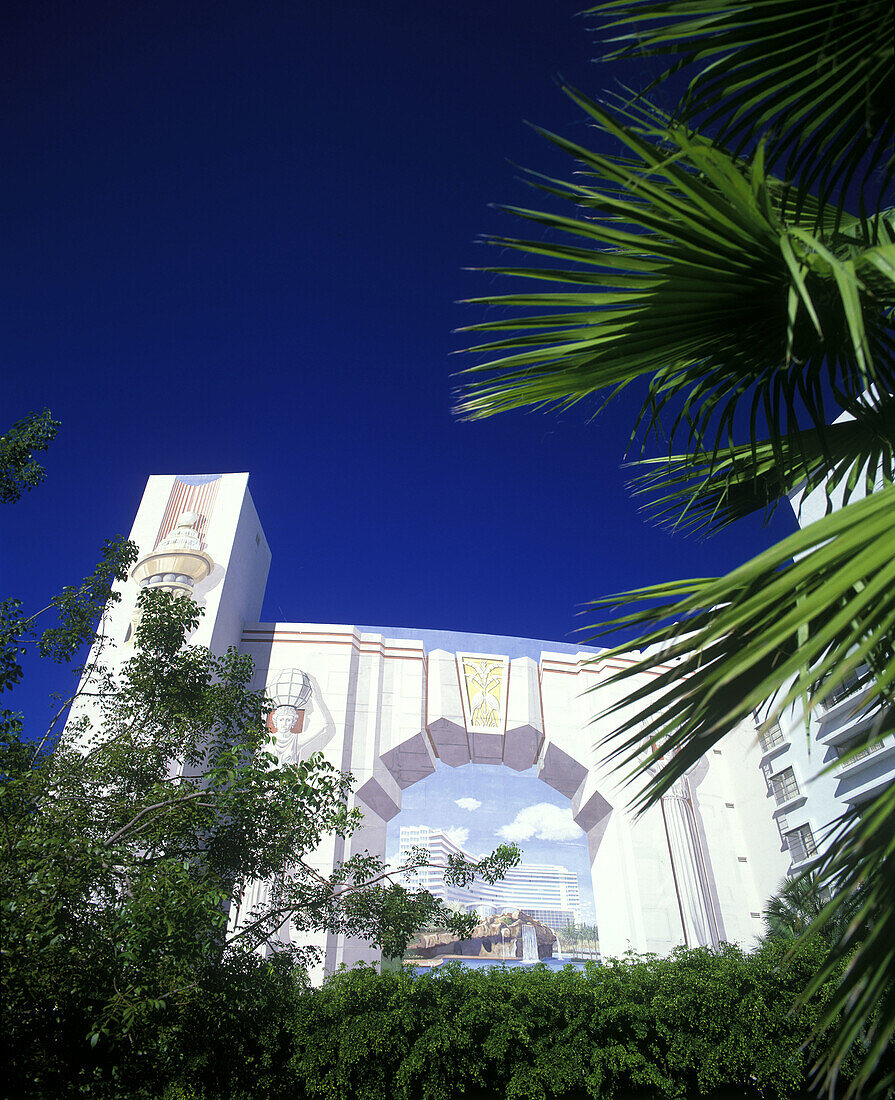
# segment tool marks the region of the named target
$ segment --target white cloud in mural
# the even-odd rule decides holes
[[[443,830],[444,834],[455,844],[459,847],[464,847],[469,837],[469,830],[464,827],[451,827]]]
[[[459,799],[455,800],[455,804],[461,809],[472,812],[481,807],[482,803],[480,800],[470,797],[464,797]]]
[[[540,803],[523,808],[517,814],[513,821],[499,829],[499,835],[506,840],[515,842],[536,839],[548,841],[565,841],[578,839],[582,832],[573,820],[570,808],[563,808],[547,803]]]

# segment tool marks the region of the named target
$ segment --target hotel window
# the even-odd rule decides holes
[[[811,827],[806,824],[795,829],[785,834],[785,839],[788,846],[793,862],[800,863],[816,853],[817,849]]]
[[[784,739],[780,724],[775,722],[762,730],[759,736],[761,750],[764,754],[771,749],[783,743]]]
[[[771,790],[778,806],[799,796],[800,792],[793,768],[789,767],[770,777]]]
[[[858,737],[836,746],[837,756],[841,758],[853,752],[854,754],[849,763],[856,761],[879,751],[883,748],[882,742],[878,740],[868,744],[864,738]]]

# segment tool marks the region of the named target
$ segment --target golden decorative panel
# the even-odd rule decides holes
[[[503,704],[506,687],[506,661],[498,659],[461,655],[460,662],[468,707],[468,720],[470,725],[482,728],[497,729],[502,725]]]

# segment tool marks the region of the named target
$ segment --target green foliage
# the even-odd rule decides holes
[[[52,755],[15,737],[7,739],[0,768],[0,883],[3,895],[3,989],[17,1081],[33,1080],[47,1093],[58,1093],[65,1078],[91,1069],[88,1044],[97,1050],[96,1074],[114,1063],[122,1075],[121,1043],[145,1047],[155,1029],[194,1012],[196,997],[225,996],[229,975],[252,969],[245,956],[266,945],[288,957],[289,966],[313,961],[313,951],[286,950],[277,933],[286,920],[298,931],[326,931],[361,937],[399,956],[411,935],[435,914],[464,929],[469,919],[449,912],[431,894],[398,886],[391,878],[426,861],[425,852],[398,870],[363,852],[349,858],[327,878],[307,861],[327,835],[350,836],[361,816],[346,806],[352,780],[318,755],[284,768],[268,750],[267,700],[249,687],[254,669],[250,659],[231,650],[221,658],[184,640],[198,622],[197,605],[159,590],[141,593],[133,653],[116,671],[103,668],[96,655],[87,669],[74,710]],[[480,873],[495,877],[519,860],[518,850],[508,847],[477,863],[459,862],[447,871],[458,884]],[[269,896],[238,928],[228,925],[228,912],[249,880],[271,880]],[[56,1032],[66,1033],[68,1045],[58,1060],[46,1057]]]
[[[814,941],[785,962],[786,947],[771,945],[752,957],[729,945],[718,952],[679,949],[670,959],[619,960],[602,967],[588,965],[586,971],[500,968],[470,971],[450,964],[417,978],[408,971],[379,975],[365,967],[334,975],[321,990],[301,995],[295,1026],[295,1051],[290,1065],[310,1097],[368,1100],[445,1100],[464,1094],[532,1100],[548,1097],[696,1097],[731,1089],[735,1095],[783,1098],[805,1095],[810,1054],[803,1049],[831,990],[828,984],[792,1017],[786,1007],[825,957],[825,947]]]
[[[877,740],[895,729],[895,578],[891,548],[895,543],[895,215],[891,206],[893,45],[891,4],[876,0],[848,12],[834,0],[608,0],[595,8],[618,58],[647,53],[678,58],[662,79],[680,71],[690,82],[682,103],[670,117],[638,96],[611,108],[566,89],[594,126],[596,142],[574,143],[554,134],[544,135],[577,163],[571,180],[532,175],[532,184],[554,204],[548,209],[509,209],[539,230],[532,238],[496,238],[497,247],[530,258],[525,266],[485,269],[535,284],[533,290],[473,300],[497,307],[474,331],[497,336],[469,350],[482,354],[458,410],[473,418],[523,406],[564,405],[640,387],[645,395],[630,436],[647,471],[634,483],[661,522],[707,533],[776,503],[801,486],[826,492],[828,515],[726,576],[671,581],[597,599],[596,637],[636,626],[639,636],[602,656],[643,651],[610,681],[625,703],[608,710],[620,723],[606,747],[622,769],[648,779],[640,806],[653,804],[692,763],[757,707],[774,716],[794,704],[807,714],[854,672]],[[860,899],[859,914],[810,991],[849,961],[834,1008],[848,1021],[825,1051],[822,1081],[830,1089],[855,1038],[866,1038],[866,1057],[854,1087],[865,1085],[895,1032],[895,990],[888,977],[895,966],[895,787],[857,813],[846,814],[819,872],[830,895],[814,930]],[[662,447],[658,456],[643,457],[651,437]],[[833,489],[841,493],[842,509],[833,514]],[[662,665],[647,687],[641,674]],[[843,411],[854,419],[830,424]]]
[[[816,939],[788,954],[788,944],[770,944],[751,956],[730,945],[720,951],[679,949],[670,959],[630,958],[583,971],[509,968],[469,971],[451,963],[417,978],[409,968],[378,975],[370,966],[341,971],[315,990],[302,983],[284,955],[264,961],[251,954],[229,959],[208,972],[201,985],[185,992],[180,1013],[156,1007],[148,1013],[146,1027],[128,1039],[115,1037],[91,1050],[77,1034],[77,1017],[66,1018],[63,1006],[53,1010],[54,1043],[47,1047],[47,1060],[56,1063],[56,1077],[42,1065],[33,1094],[181,1100],[233,1100],[325,1097],[329,1100],[452,1100],[461,1095],[498,1100],[666,1097],[676,1100],[719,1095],[786,1100],[805,1097],[812,1050],[807,1045],[835,985],[830,979],[793,1014],[786,1007],[828,956],[823,941]],[[856,1062],[850,1054],[845,1067],[846,1082]]]
[[[886,402],[878,408],[859,408],[860,418],[793,433],[781,439],[777,449],[769,443],[741,443],[706,463],[703,455],[682,455],[671,458],[645,459],[637,464],[647,469],[631,483],[634,493],[644,496],[653,519],[679,530],[710,534],[751,513],[764,509],[768,515],[792,493],[822,490],[831,503],[834,490],[841,490],[843,504],[875,491],[876,482],[894,482],[892,442],[895,437],[895,402]]]
[[[21,680],[20,657],[28,643],[53,661],[69,661],[86,641],[94,643],[75,697],[64,700],[48,730],[26,730],[23,717],[4,710],[0,727],[0,975],[9,1095],[158,1096],[174,1074],[190,1066],[185,1095],[249,1095],[282,1045],[283,1021],[314,950],[286,949],[280,928],[358,936],[400,956],[413,933],[435,916],[462,930],[470,918],[452,913],[428,892],[404,888],[392,880],[429,862],[424,850],[396,869],[362,851],[343,862],[328,877],[317,872],[309,858],[328,836],[350,837],[362,816],[347,806],[352,780],[319,755],[282,767],[272,752],[265,720],[271,704],[252,688],[253,663],[234,649],[219,657],[203,646],[186,644],[202,613],[194,602],[157,589],[140,593],[132,645],[118,662],[106,663],[110,645],[95,621],[118,596],[111,583],[125,580],[138,548],[120,539],[108,543],[94,573],[27,619],[15,599],[0,605],[0,691]],[[464,886],[479,874],[493,882],[520,859],[518,848],[506,846],[480,861],[451,860],[444,872],[452,883]],[[237,927],[228,915],[253,879],[271,883],[266,897]],[[219,1058],[214,1045],[222,1034],[239,1062]],[[41,630],[37,620],[51,612],[56,619]],[[266,964],[252,952],[280,953]],[[55,725],[68,713],[61,735]]]
[[[0,503],[13,503],[20,499],[21,495],[42,482],[45,477],[45,470],[33,457],[34,453],[44,451],[56,436],[60,423],[52,419],[49,409],[40,414],[32,414],[16,422],[8,432],[0,437]]]
[[[580,164],[574,182],[532,175],[535,188],[574,204],[576,216],[513,207],[510,212],[554,233],[555,239],[493,238],[499,248],[528,254],[538,266],[489,268],[485,271],[546,283],[545,289],[471,300],[501,307],[502,318],[467,327],[467,332],[499,332],[499,339],[468,350],[487,353],[458,408],[463,415],[478,417],[525,405],[566,404],[595,395],[613,395],[642,378],[649,388],[634,430],[685,438],[690,462],[698,459],[712,474],[734,445],[740,409],[748,413],[754,444],[759,418],[763,420],[775,460],[803,417],[824,432],[824,395],[875,420],[891,453],[891,410],[882,396],[895,390],[895,362],[891,318],[895,297],[895,226],[891,210],[871,219],[839,214],[814,202],[797,212],[779,181],[767,173],[761,149],[746,163],[646,105],[610,110],[567,88],[607,141],[623,145],[623,154],[612,155],[544,133]],[[794,448],[789,449],[789,470],[796,458],[800,480],[817,472]],[[871,384],[877,392],[858,400]]]
[[[135,653],[117,676],[102,667],[96,653],[86,671],[76,709],[51,755],[43,751],[49,735],[34,743],[12,738],[3,746],[0,849],[3,902],[3,996],[10,1014],[14,1072],[51,1094],[86,1056],[73,1057],[76,1030],[83,1046],[139,1033],[151,1015],[182,995],[221,954],[231,878],[239,856],[239,806],[256,775],[242,779],[232,745],[237,728],[260,736],[261,697],[245,690],[252,666],[231,654],[220,662],[203,650],[179,652],[174,639],[195,623],[195,607],[155,592],[145,598]],[[178,758],[196,765],[205,763],[200,782],[171,775],[170,763]],[[57,1061],[47,1056],[47,1043],[54,1030],[66,1031],[70,1046]],[[83,631],[83,602],[63,598],[64,608],[74,609],[75,633]],[[65,645],[58,634],[52,645]]]
[[[665,78],[682,68],[691,80],[678,110],[682,118],[711,128],[720,142],[745,145],[761,136],[769,136],[771,156],[780,161],[786,178],[796,180],[803,197],[810,186],[843,196],[854,182],[865,184],[875,170],[887,183],[892,173],[893,95],[892,41],[895,30],[892,5],[886,0],[866,0],[846,8],[835,0],[755,0],[750,3],[720,0],[609,0],[590,10],[609,20],[603,33],[627,29],[610,41],[618,44],[610,58],[642,56],[678,57]]]
[[[895,570],[890,549],[895,542],[895,486],[891,486],[811,524],[725,577],[673,582],[595,601],[592,606],[603,609],[623,601],[633,605],[648,598],[653,605],[615,618],[607,630],[623,624],[641,627],[640,646],[662,645],[662,661],[671,667],[623,697],[633,716],[620,723],[613,739],[613,753],[636,773],[645,773],[660,760],[664,766],[642,799],[647,806],[657,800],[685,768],[701,757],[720,737],[746,719],[770,697],[776,697],[777,711],[804,698],[821,703],[848,674],[855,673],[868,707],[881,698],[890,707],[895,658],[889,641],[895,621]],[[631,662],[631,673],[612,676],[608,683],[622,682],[656,665],[655,655],[644,655]],[[891,725],[894,715],[883,709],[879,737]],[[609,653],[628,652],[622,645]]]
[[[767,929],[765,939],[792,942],[805,935],[819,935],[829,945],[839,943],[849,934],[854,921],[861,940],[868,934],[869,929],[861,923],[861,912],[864,906],[866,889],[861,885],[847,895],[847,901],[830,910],[830,918],[826,920],[827,908],[831,900],[831,893],[814,870],[808,870],[797,876],[783,881],[778,891],[767,903],[763,914]]]
[[[0,600],[0,693],[22,680],[22,670],[19,660],[28,645],[35,645],[40,655],[58,662],[69,662],[81,647],[94,641],[96,636],[96,624],[109,604],[119,601],[121,595],[113,590],[113,582],[126,580],[128,569],[136,559],[137,547],[120,537],[104,542],[101,559],[94,571],[77,586],[68,586],[45,607],[26,618],[18,599]],[[55,624],[39,630],[37,621],[52,611],[56,614]]]
[[[842,959],[849,960],[821,1022],[837,1035],[821,1064],[827,1085],[832,1084],[845,1051],[858,1040],[862,1044],[863,1062],[855,1078],[858,1087],[873,1079],[872,1095],[891,1096],[895,1087],[895,1067],[892,1063],[892,1036],[895,1031],[895,944],[893,929],[895,915],[895,785],[891,785],[873,799],[850,811],[838,822],[828,846],[815,868],[817,876],[836,891],[809,931],[833,938],[836,948],[807,985],[803,995],[809,997],[840,970]],[[888,1073],[882,1074],[875,1070],[879,1063],[888,1064]]]
[[[254,956],[244,955],[227,961],[209,975],[200,993],[193,994],[183,1012],[158,1018],[159,1030],[152,1043],[158,1062],[151,1074],[136,1069],[131,1082],[149,1079],[168,1087],[151,1091],[154,1098],[161,1094],[168,1100],[200,1100],[218,1098],[262,1097],[267,1100],[299,1096],[303,1093],[288,1066],[293,1052],[293,1030],[298,1008],[307,987],[286,956],[272,956],[265,962]]]

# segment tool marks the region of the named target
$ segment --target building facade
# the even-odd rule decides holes
[[[364,825],[349,839],[330,838],[314,855],[316,868],[327,873],[347,855],[364,850],[385,858],[389,824],[401,810],[403,793],[441,768],[460,769],[473,764],[501,770],[510,782],[515,772],[535,775],[568,810],[587,842],[590,882],[564,881],[560,865],[530,863],[510,873],[493,903],[525,908],[533,896],[554,916],[576,912],[576,891],[592,891],[603,957],[628,951],[666,953],[679,944],[753,943],[763,930],[762,908],[791,865],[792,837],[803,823],[796,816],[780,829],[780,811],[790,812],[794,788],[782,762],[794,742],[764,748],[752,721],[732,731],[651,809],[636,819],[628,809],[638,790],[623,784],[595,746],[610,729],[596,716],[620,697],[620,687],[606,683],[627,659],[605,659],[599,650],[552,642],[421,629],[258,621],[271,555],[243,474],[150,477],[130,536],[140,547],[140,560],[109,615],[107,631],[126,651],[140,584],[189,592],[206,611],[191,640],[222,654],[231,644],[254,659],[257,688],[266,688],[275,705],[269,723],[279,759],[290,762],[317,751],[355,779],[353,801],[363,812]],[[366,944],[334,935],[318,937],[327,969],[377,957]],[[234,922],[252,907],[250,890]]]
[[[865,706],[853,674],[836,687],[826,701],[806,718],[801,706],[794,706],[776,722],[760,724],[761,767],[774,803],[773,817],[789,860],[788,874],[809,869],[818,853],[824,849],[831,825],[850,808],[858,808],[895,782],[895,733],[875,740],[873,733],[879,710]],[[790,500],[797,519],[803,528],[842,506],[845,480],[829,491],[825,485],[807,494],[799,490]],[[852,491],[852,500],[862,499],[866,491],[861,479]],[[843,414],[836,422],[851,418],[849,414]],[[876,487],[882,488],[881,476]]]

